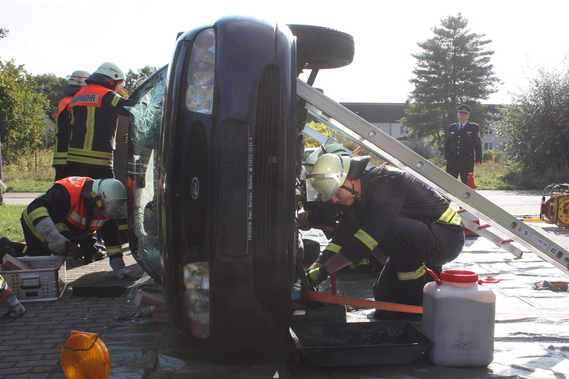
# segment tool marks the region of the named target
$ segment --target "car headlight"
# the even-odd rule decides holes
[[[209,272],[210,268],[208,262],[199,262],[185,265],[183,271],[183,277],[185,289],[184,298],[184,307],[186,319],[190,326],[191,333],[196,337],[204,339],[209,336],[210,314],[210,287]]]
[[[215,31],[212,28],[201,31],[197,36],[192,47],[190,61],[188,69],[188,80],[185,100],[187,109],[196,112],[210,114],[212,113],[214,89],[215,61],[216,50],[215,37]]]

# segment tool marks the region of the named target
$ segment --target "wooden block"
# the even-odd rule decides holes
[[[169,323],[169,321],[167,309],[165,306],[157,306],[152,314],[152,321],[156,323]]]
[[[3,258],[2,263],[4,271],[5,270],[26,270],[30,269],[28,266],[17,259],[8,254],[6,254]]]
[[[146,292],[142,290],[138,290],[135,295],[134,303],[139,306],[157,306],[157,307],[165,305],[164,300],[164,296],[156,293]]]

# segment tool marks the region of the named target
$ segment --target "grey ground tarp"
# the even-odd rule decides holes
[[[293,358],[286,363],[274,364],[261,362],[254,365],[242,364],[212,363],[217,357],[209,357],[205,351],[194,345],[167,324],[157,324],[152,322],[149,317],[153,307],[137,307],[133,304],[126,307],[124,317],[117,317],[114,326],[101,335],[111,354],[113,364],[111,378],[249,378],[438,378],[509,378],[558,379],[569,377],[569,292],[558,292],[534,289],[534,284],[546,281],[564,281],[569,280],[564,273],[529,252],[519,259],[495,246],[483,238],[468,239],[466,248],[456,261],[443,268],[475,271],[482,277],[490,275],[501,281],[495,284],[486,284],[496,295],[496,315],[494,360],[488,367],[448,368],[435,366],[422,354],[410,364],[344,367],[314,367],[302,360],[297,361]],[[338,275],[340,295],[351,297],[373,299],[372,288],[375,278],[365,274],[347,272]],[[371,316],[372,310],[351,310],[348,314],[348,322],[376,322]],[[411,321],[420,331],[421,325],[420,316]],[[560,232],[552,226],[552,232]]]

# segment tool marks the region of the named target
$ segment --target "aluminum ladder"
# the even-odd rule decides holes
[[[357,115],[301,80],[297,78],[297,95],[307,102],[310,115],[318,121],[327,124],[395,166],[412,174],[430,185],[460,208],[459,212],[466,227],[480,236],[488,239],[500,247],[518,257],[522,256],[523,251],[514,244],[517,243],[569,275],[569,252],[531,227],[488,200],[477,192],[451,176],[421,156]]]

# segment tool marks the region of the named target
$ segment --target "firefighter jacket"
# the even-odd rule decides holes
[[[65,166],[67,163],[67,154],[70,132],[70,118],[68,108],[69,103],[73,97],[73,93],[62,99],[58,105],[57,112],[55,115],[56,121],[56,127],[53,162],[52,164],[54,167],[59,166]]]
[[[77,240],[89,234],[100,232],[101,237],[105,242],[108,255],[122,253],[117,227],[116,220],[103,217],[95,217],[93,213],[93,204],[90,194],[93,179],[86,177],[70,177],[58,181],[43,195],[32,201],[24,211],[22,215],[22,222],[34,235],[37,239],[43,242],[45,238],[34,228],[43,218],[50,217],[62,235],[70,240]]]
[[[461,217],[450,207],[450,203],[442,197],[432,188],[408,173],[382,166],[372,168],[364,172],[361,178],[362,189],[361,200],[348,207],[344,207],[343,215],[337,233],[317,261],[326,261],[334,253],[342,252],[346,257],[356,264],[369,255],[378,245],[396,218],[405,218],[417,220],[427,224],[436,223],[455,228],[462,232]]]
[[[466,166],[467,167],[473,167],[475,162],[479,164],[482,160],[482,152],[479,125],[468,121],[460,131],[458,129],[458,125],[457,123],[449,125],[444,147],[444,155],[446,160],[453,160],[458,167]]]
[[[123,98],[118,94],[102,85],[90,83],[79,91],[70,102],[69,107],[71,118],[72,131],[68,151],[68,164],[102,167],[113,167],[113,155],[119,114],[126,115],[130,113],[123,107],[131,105],[131,100]]]

